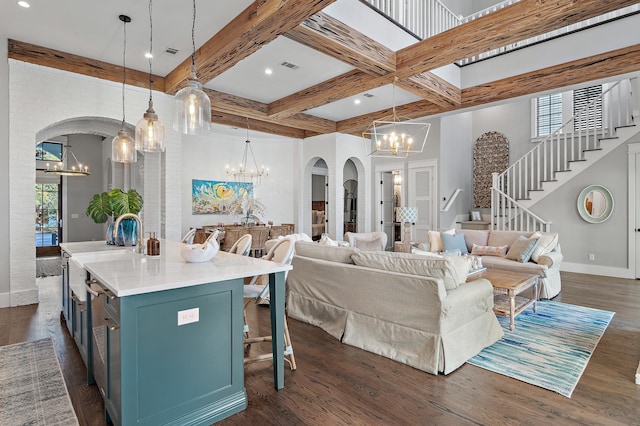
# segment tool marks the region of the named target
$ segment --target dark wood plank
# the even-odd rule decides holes
[[[633,280],[569,273],[562,273],[563,290],[555,300],[617,312],[597,347],[571,398],[466,364],[447,376],[434,376],[397,362],[341,343],[318,328],[292,319],[288,320],[298,367],[295,372],[285,368],[285,388],[279,392],[274,389],[270,360],[246,366],[245,384],[249,400],[248,409],[223,421],[221,425],[272,424],[347,425],[398,424],[470,425],[475,424],[595,424],[620,425],[637,424],[640,417],[640,393],[633,380],[640,356],[640,282]],[[82,425],[103,425],[102,404],[96,387],[83,384],[86,372],[74,343],[60,320],[59,280],[40,285],[41,304],[0,309],[0,346],[51,336],[54,341],[74,407]],[[252,333],[269,334],[269,310],[250,303],[247,312]],[[251,354],[271,349],[268,343],[252,345]]]

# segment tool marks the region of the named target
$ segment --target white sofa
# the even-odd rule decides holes
[[[485,278],[465,284],[469,263],[466,258],[433,260],[419,255],[378,251],[363,251],[354,247],[335,247],[297,241],[292,269],[287,276],[287,308],[289,317],[320,327],[343,342],[412,366],[433,374],[451,372],[501,337],[504,333],[493,312],[493,287]]]
[[[484,267],[496,269],[535,274],[539,275],[539,298],[544,299],[551,299],[560,293],[561,287],[560,267],[563,257],[557,235],[558,234],[543,234],[547,240],[554,235],[556,241],[539,255],[533,257],[536,259],[523,262],[509,259],[502,255],[483,255],[479,256]],[[462,230],[458,229],[454,232],[464,234],[464,239],[468,252],[472,253],[474,245],[484,247],[506,247],[507,252],[519,236],[530,238],[534,232],[506,231],[472,230],[466,229]],[[428,244],[422,245],[423,249],[434,251],[430,246],[433,241]]]
[[[375,232],[366,232],[360,233],[346,232],[344,235],[344,240],[348,242],[350,247],[356,247],[364,251],[381,251],[385,250],[388,238],[386,232],[373,231]]]

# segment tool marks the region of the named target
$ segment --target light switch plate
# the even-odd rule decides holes
[[[199,321],[199,308],[193,308],[188,310],[178,311],[178,326],[186,325],[187,324],[194,323]]]

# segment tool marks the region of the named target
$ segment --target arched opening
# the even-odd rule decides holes
[[[343,207],[343,220],[344,232],[357,232],[358,227],[357,222],[358,216],[357,212],[358,206],[358,171],[352,159],[348,159],[345,163],[343,169],[343,188],[344,192]]]
[[[89,202],[93,195],[115,187],[126,189],[135,188],[142,194],[142,157],[138,156],[138,162],[134,164],[112,164],[111,159],[111,140],[122,127],[122,121],[98,117],[79,117],[61,121],[46,127],[36,134],[36,227],[35,231],[36,257],[55,255],[59,254],[59,243],[66,242],[100,240],[105,238],[106,224],[95,224],[85,213]],[[75,159],[89,167],[89,176],[62,176],[44,172],[50,165],[50,159],[55,159],[56,155],[51,153],[61,152],[64,146],[68,147],[67,160],[71,159],[75,166]],[[132,135],[134,131],[133,126],[127,126]]]
[[[326,162],[321,158],[316,160],[313,166],[311,176],[311,236],[313,240],[318,241],[328,228],[328,176],[329,174]]]

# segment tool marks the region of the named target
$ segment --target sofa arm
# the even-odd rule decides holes
[[[465,309],[470,306],[472,306],[480,300],[487,300],[490,306],[485,306],[486,308],[493,309],[493,287],[490,281],[483,278],[481,278],[467,283],[460,284],[456,289],[448,290],[447,295],[442,303],[443,307],[443,311],[445,314],[460,309]]]
[[[553,251],[543,255],[538,258],[538,264],[544,265],[551,269],[559,269],[561,263],[563,259],[562,253],[558,251]]]

